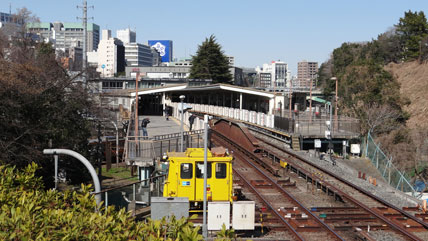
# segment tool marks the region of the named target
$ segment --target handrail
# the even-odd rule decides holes
[[[98,192],[94,192],[93,194],[100,194],[111,191],[115,190],[129,186],[137,184],[144,182],[151,181],[149,180],[155,179],[166,176],[166,174],[162,174],[164,175],[159,175],[145,179],[135,182],[111,188],[102,190]]]

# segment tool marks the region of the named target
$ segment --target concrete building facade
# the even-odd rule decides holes
[[[153,57],[156,57],[157,53],[153,53],[152,49],[148,46],[143,44],[135,43],[129,43],[124,45],[125,49],[125,54],[126,66],[152,66],[153,64]]]
[[[302,61],[303,62],[298,62],[297,83],[299,88],[310,88],[310,84],[312,83],[313,87],[316,83],[316,82],[318,75],[318,62],[314,62]]]
[[[185,79],[189,77],[190,73],[190,66],[162,66],[140,67],[128,67],[130,66],[126,67],[126,76],[135,78],[136,77],[136,73],[139,72],[141,77],[152,79]]]
[[[235,57],[233,56],[226,56],[228,60],[229,66],[233,67],[234,65],[235,67]]]
[[[158,65],[159,60],[158,56],[159,54],[153,50],[150,46],[142,44],[136,42],[136,32],[131,30],[129,28],[122,30],[117,30],[116,34],[117,38],[123,42],[125,49],[125,56],[126,66],[130,66],[134,67],[139,66],[149,66]]]
[[[256,69],[257,73],[263,75],[263,87],[268,87],[267,84],[266,80],[267,80],[268,75],[266,74],[270,74],[271,80],[270,86],[269,87],[276,88],[283,88],[287,86],[290,79],[290,72],[286,63],[281,61],[273,61],[269,64],[263,64],[263,68],[257,67]],[[262,81],[260,81],[261,85]],[[261,77],[260,80],[262,79]]]
[[[101,73],[101,76],[106,77],[112,77],[116,74],[125,71],[125,49],[122,42],[119,39],[111,37],[111,30],[102,30],[102,38],[99,44],[98,49],[98,61],[97,72]]]
[[[131,30],[128,27],[127,29],[119,30],[116,31],[116,37],[122,41],[124,45],[131,43],[136,43],[136,32]]]
[[[83,27],[82,23],[58,22],[51,23],[49,22],[35,22],[27,24],[27,32],[38,35],[43,39],[48,41],[53,42],[56,49],[60,49],[64,51],[69,48],[74,46],[76,42],[81,43],[76,47],[81,47],[83,44]],[[100,29],[98,25],[93,23],[87,23],[87,51],[89,52],[97,50],[100,39]]]

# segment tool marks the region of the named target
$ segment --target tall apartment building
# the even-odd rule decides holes
[[[269,64],[263,64],[263,68],[257,67],[256,70],[259,76],[260,83],[261,85],[263,81],[263,87],[280,88],[284,88],[287,84],[290,78],[290,72],[286,63],[281,61],[273,61]],[[269,75],[267,74],[270,74],[271,81],[270,86],[267,86],[266,80],[267,80]]]
[[[102,30],[102,38],[99,44],[97,53],[98,63],[97,72],[100,72],[102,77],[114,77],[115,74],[125,71],[125,48],[123,45],[122,41],[116,38],[112,38],[111,34],[111,30]]]
[[[297,83],[299,88],[310,88],[310,84],[312,83],[313,87],[315,84],[317,79],[318,73],[318,64],[319,63],[315,62],[301,61],[303,62],[298,62]]]
[[[80,46],[83,46],[83,27],[82,23],[56,22],[52,23],[48,22],[35,22],[27,24],[27,30],[29,33],[36,34],[40,36],[40,38],[48,40],[54,43],[55,48],[64,50],[74,46],[74,44],[78,41]],[[98,25],[93,23],[87,23],[87,51],[89,52],[97,50],[100,39],[100,29]]]

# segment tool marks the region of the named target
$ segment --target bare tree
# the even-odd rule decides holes
[[[399,111],[386,104],[371,103],[364,108],[366,117],[365,120],[367,127],[367,132],[375,133],[384,132],[388,132],[393,130],[397,128],[396,120],[402,117]]]

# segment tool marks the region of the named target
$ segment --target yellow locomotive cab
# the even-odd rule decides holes
[[[168,160],[169,164],[167,181],[165,182],[163,192],[163,197],[188,197],[190,202],[194,203],[203,201],[204,167],[204,148],[189,148],[184,152],[172,152],[168,153]],[[233,196],[232,163],[233,157],[229,155],[225,149],[221,147],[217,147],[207,152],[207,199],[210,201],[227,201],[232,202]]]

